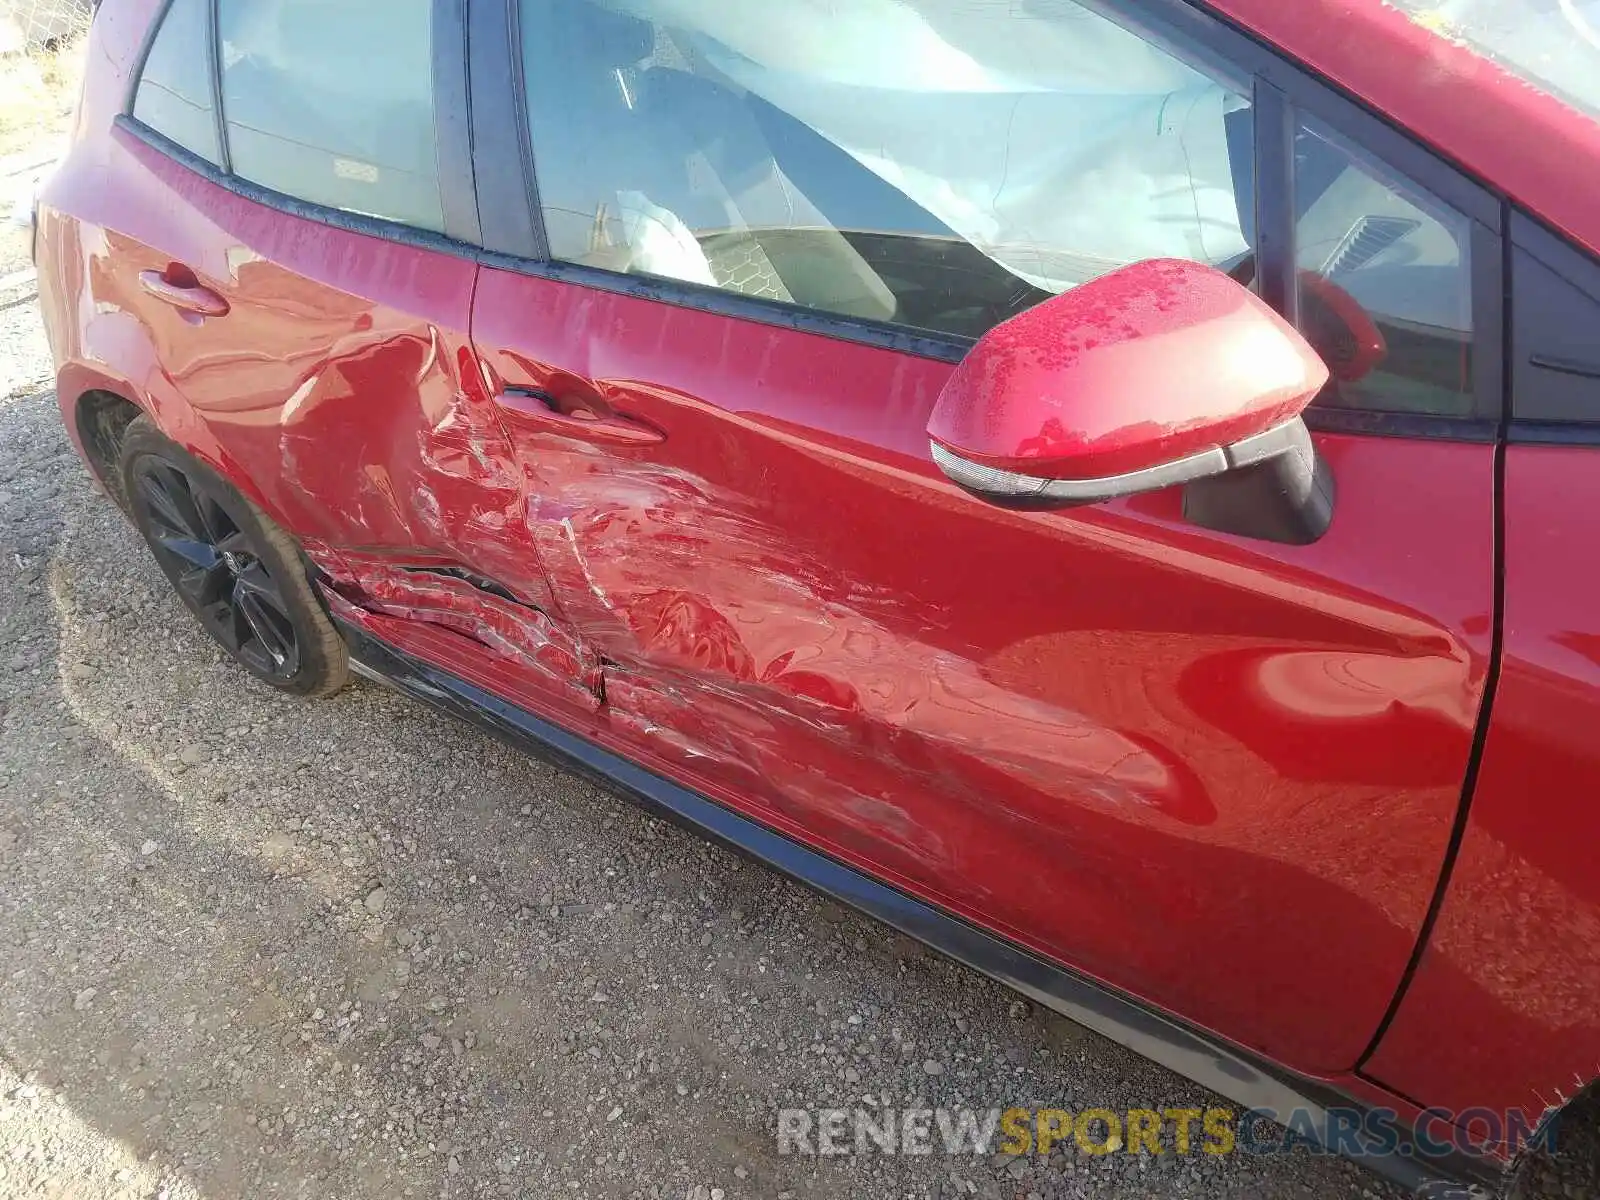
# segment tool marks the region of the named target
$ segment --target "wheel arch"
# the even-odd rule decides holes
[[[72,428],[85,460],[107,494],[128,515],[130,510],[119,468],[123,440],[132,421],[146,412],[136,404],[115,392],[95,388],[82,392],[74,405]]]
[[[112,376],[85,364],[70,361],[57,374],[57,397],[62,416],[74,444],[104,490],[127,513],[118,471],[121,442],[129,424],[139,415],[147,416],[165,436],[224,478],[280,525],[284,525],[283,515],[243,469],[228,455],[205,421],[186,400],[168,387],[159,395],[135,386],[128,378]]]

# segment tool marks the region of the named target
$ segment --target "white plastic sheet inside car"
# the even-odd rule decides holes
[[[1023,280],[1056,292],[1130,262],[1160,255],[1220,264],[1246,251],[1223,117],[1248,105],[1243,97],[1108,19],[1068,0],[795,0],[731,3],[727,0],[604,0],[606,6],[666,28],[675,54],[688,53],[697,74],[719,75],[807,125]]]

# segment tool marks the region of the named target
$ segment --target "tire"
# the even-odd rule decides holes
[[[213,470],[165,437],[145,415],[129,424],[120,450],[120,475],[132,519],[179,596],[209,634],[238,663],[268,685],[291,694],[310,697],[330,695],[348,682],[348,650],[312,587],[304,558],[291,538]]]

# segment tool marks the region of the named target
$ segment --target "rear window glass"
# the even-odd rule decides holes
[[[220,160],[217,124],[213,105],[208,6],[204,0],[174,0],[146,60],[135,101],[134,115],[143,123],[185,149],[216,165]]]
[[[438,232],[443,226],[433,113],[431,0],[220,0],[218,9],[223,109],[234,174],[305,201]]]

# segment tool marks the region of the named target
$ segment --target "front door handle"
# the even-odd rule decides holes
[[[182,312],[201,317],[219,317],[227,315],[230,310],[228,303],[221,295],[200,284],[191,271],[175,265],[163,271],[147,270],[140,273],[139,282],[145,292]]]
[[[640,420],[580,401],[564,410],[557,399],[549,393],[537,389],[507,388],[495,397],[496,406],[510,424],[531,431],[550,432],[603,444],[623,446],[643,446],[665,441],[665,433]]]

